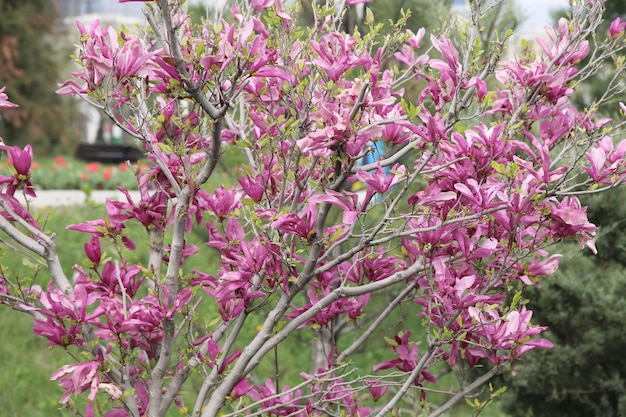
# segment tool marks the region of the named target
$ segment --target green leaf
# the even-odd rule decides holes
[[[506,167],[505,165],[494,160],[492,160],[491,163],[491,167],[498,173],[505,175],[506,173]]]
[[[136,393],[136,390],[133,388],[124,392],[120,400],[122,400],[126,398],[134,397]]]
[[[395,339],[390,338],[385,336],[384,339],[387,344],[391,346],[397,347],[398,345]]]
[[[511,310],[515,310],[518,305],[522,295],[522,291],[518,291],[514,296],[511,302]]]

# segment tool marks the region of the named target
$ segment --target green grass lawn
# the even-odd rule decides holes
[[[5,308],[0,307],[0,338],[3,342],[0,345],[0,417],[25,416],[40,417],[70,415],[60,411],[58,401],[64,390],[55,383],[49,381],[50,375],[63,364],[67,357],[61,349],[48,349],[46,340],[32,333],[32,319],[27,315]]]

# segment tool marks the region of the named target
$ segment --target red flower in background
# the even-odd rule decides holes
[[[100,169],[100,164],[96,162],[93,162],[86,165],[85,168],[88,172],[95,173]]]
[[[106,167],[103,171],[103,176],[104,180],[108,181],[111,179],[113,172],[113,168],[111,167]]]
[[[66,168],[69,166],[63,156],[56,156],[55,159],[55,164],[61,167]]]

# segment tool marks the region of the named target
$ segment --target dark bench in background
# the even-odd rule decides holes
[[[84,143],[79,145],[74,156],[79,159],[91,162],[114,163],[120,163],[126,161],[136,162],[136,161],[145,157],[144,152],[130,145],[106,144],[101,143],[97,144],[86,144]]]

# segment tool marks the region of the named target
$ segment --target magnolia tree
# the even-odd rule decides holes
[[[60,400],[83,415],[164,417],[171,408],[193,416],[334,416],[441,415],[500,372],[514,372],[514,363],[530,349],[551,347],[521,297],[521,290],[557,270],[559,255],[549,255],[545,248],[564,239],[575,239],[594,252],[594,227],[576,196],[615,187],[624,179],[626,142],[615,142],[622,123],[596,117],[594,110],[619,94],[625,21],[615,20],[603,44],[593,36],[602,19],[602,0],[575,1],[570,21],[562,19],[539,40],[536,50],[505,51],[506,36],[483,44],[481,20],[493,5],[475,1],[455,45],[451,36],[395,23],[385,37],[366,14],[366,34],[340,32],[343,5],[314,6],[315,27],[299,29],[295,12],[278,0],[257,0],[233,6],[222,18],[193,24],[181,0],[145,1],[148,26],[141,35],[80,23],[79,70],[58,91],[78,96],[105,112],[145,148],[149,169],[137,170],[138,198],[121,188],[125,199],[106,202],[107,216],[69,227],[86,235],[85,262],[68,277],[57,254],[55,239],[15,197],[18,192],[37,199],[31,180],[32,149],[2,145],[12,164],[12,176],[2,178],[0,227],[11,246],[40,260],[50,272],[51,282],[33,286],[8,275],[0,278],[0,296],[4,305],[34,315],[34,332],[71,353],[73,359],[50,376],[66,390]],[[614,62],[615,76],[605,95],[589,108],[577,109],[569,101],[577,86],[603,68],[606,60]],[[246,163],[232,169],[239,185],[209,191],[206,185],[225,150],[245,154]],[[277,363],[301,349],[310,349],[311,361],[296,364],[300,380],[281,384],[278,373],[260,365],[270,357]],[[356,368],[354,357],[374,338],[384,338],[389,348],[373,366]],[[147,262],[138,264],[128,260],[136,242],[146,241]],[[406,327],[391,333],[385,321],[403,307]],[[191,258],[206,258],[209,250],[220,254],[202,270],[185,267]],[[203,230],[206,248],[188,244],[188,234]],[[449,368],[457,383],[437,384],[437,373]],[[143,226],[145,236],[129,236],[126,226],[133,221]],[[14,106],[0,89],[0,107]],[[116,249],[105,257],[101,245]],[[432,402],[430,391],[442,390]]]

